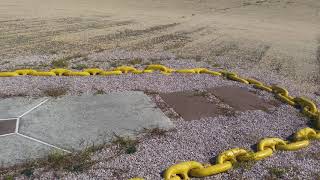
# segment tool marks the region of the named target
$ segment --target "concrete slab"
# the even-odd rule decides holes
[[[0,143],[1,147],[0,150],[0,165],[4,166],[8,166],[13,165],[17,163],[23,163],[27,161],[28,160],[40,158],[48,154],[52,151],[54,151],[54,149],[39,143],[27,139],[18,135],[9,135],[11,136],[0,137]]]
[[[5,119],[17,117],[21,115],[32,108],[39,104],[41,101],[45,100],[45,98],[41,98],[23,97],[14,97],[10,98],[0,99],[0,119]]]
[[[173,127],[173,123],[156,106],[149,97],[141,92],[130,91],[130,92],[113,93],[109,94],[92,96],[67,96],[56,99],[52,99],[47,102],[25,116],[21,119],[19,132],[26,135],[68,150],[79,150],[93,143],[97,144],[110,139],[112,133],[123,135],[125,134],[129,135],[133,133],[133,130],[137,130],[144,127],[150,127],[169,128]]]

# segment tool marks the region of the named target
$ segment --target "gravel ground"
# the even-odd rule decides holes
[[[176,126],[175,130],[168,133],[164,136],[153,136],[145,138],[138,145],[136,154],[125,154],[109,159],[116,153],[117,147],[113,146],[96,153],[92,157],[100,162],[95,165],[87,172],[81,173],[61,172],[57,173],[64,179],[125,179],[137,176],[152,180],[161,179],[160,173],[171,165],[181,161],[194,160],[206,163],[214,161],[216,155],[225,150],[236,147],[252,148],[262,137],[276,137],[287,138],[299,129],[307,126],[308,119],[300,115],[296,109],[286,105],[281,105],[280,107],[267,112],[261,111],[237,112],[235,116],[222,116],[191,121],[184,121],[178,118],[173,120]],[[42,95],[42,89],[68,87],[68,93],[75,95],[81,93],[92,94],[99,90],[107,92],[133,90],[145,90],[159,92],[170,92],[197,89],[201,90],[212,87],[231,85],[236,85],[242,87],[247,87],[251,90],[255,91],[254,89],[239,83],[207,75],[176,75],[166,76],[157,73],[142,75],[126,75],[107,77],[28,77],[0,78],[0,92],[2,96],[27,95],[35,96]],[[270,158],[258,162],[253,165],[242,165],[228,172],[203,179],[268,179],[276,177],[286,179],[316,179],[320,177],[320,158],[319,142],[313,142],[311,146],[300,151],[292,152],[278,152]],[[316,93],[319,87],[306,87],[287,80],[272,73],[256,72],[246,72],[240,69],[229,69],[247,77],[254,77],[269,84],[273,83],[288,88],[291,95],[304,95],[315,100],[319,106],[320,98]],[[175,68],[184,68],[206,66],[200,62],[168,60],[161,62]],[[44,172],[40,169],[34,172],[37,178],[44,179],[56,178],[57,172]],[[275,98],[271,95],[261,91],[256,91],[262,98],[270,100]],[[160,103],[161,99],[158,95],[153,95],[154,100]],[[23,175],[17,179],[27,179]]]

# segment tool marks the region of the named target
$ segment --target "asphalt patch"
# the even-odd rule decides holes
[[[201,93],[194,91],[185,91],[181,92],[165,93],[159,94],[161,98],[181,116],[185,120],[194,120],[207,117],[214,117],[220,115],[227,115],[228,113],[226,109],[219,106],[219,103],[227,104],[231,107],[233,111],[263,110],[265,111],[277,105],[277,103],[272,102],[268,102],[261,98],[257,95],[244,88],[237,87],[233,86],[228,86],[226,87],[220,87],[209,89],[208,88],[207,92]],[[206,93],[212,94],[218,98],[221,102],[210,102],[207,97]]]
[[[226,104],[227,104],[233,108],[237,111],[258,110],[266,110],[271,108],[274,107],[274,103],[268,102],[261,98],[257,95],[247,90],[247,89],[234,86],[227,86],[223,87],[219,87],[211,89],[208,91],[217,97]]]
[[[178,92],[162,94],[159,94],[161,98],[179,114],[185,120],[192,120],[199,119],[205,117],[210,117],[218,115],[216,114],[221,114],[220,110],[217,106],[217,105],[208,101],[206,97],[195,95],[197,92],[190,91],[187,91],[183,92]]]
[[[15,132],[16,124],[16,119],[11,119],[13,120],[0,120],[0,135],[9,134],[9,133],[13,133]]]

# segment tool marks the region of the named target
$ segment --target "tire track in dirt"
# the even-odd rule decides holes
[[[135,23],[131,20],[114,21],[111,19],[105,19],[83,18],[76,18],[70,17],[68,18],[55,18],[43,20],[39,19],[33,19],[10,21],[0,22],[1,29],[0,30],[0,46],[2,47],[0,50],[0,57],[4,59],[21,55],[25,55],[29,53],[48,53],[49,49],[53,47],[49,44],[54,44],[54,37],[61,35],[69,35],[73,33],[86,32],[93,30],[101,30],[124,26],[126,26]],[[54,51],[59,50],[64,50],[60,48],[62,47],[56,46]]]

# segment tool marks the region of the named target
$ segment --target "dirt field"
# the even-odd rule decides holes
[[[62,0],[53,1],[33,0],[26,1],[20,0],[15,1],[3,0],[0,3],[0,69],[4,70],[37,66],[42,69],[50,68],[51,61],[61,58],[69,62],[69,68],[75,68],[99,66],[105,62],[109,66],[116,65],[115,61],[126,59],[117,57],[106,60],[94,58],[95,54],[107,51],[109,53],[115,50],[124,50],[129,52],[156,53],[170,54],[175,59],[191,59],[209,62],[214,66],[229,68],[237,66],[252,71],[262,71],[266,73],[273,71],[285,76],[288,76],[297,82],[308,80],[308,84],[320,82],[320,1],[316,0],[167,0]]]

